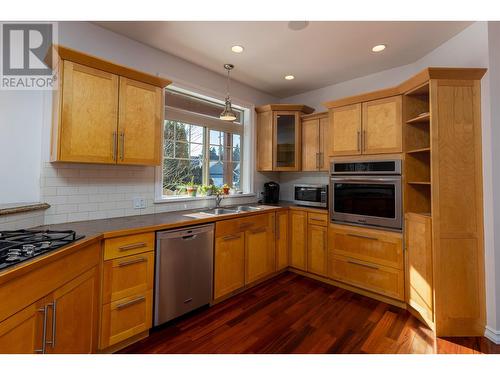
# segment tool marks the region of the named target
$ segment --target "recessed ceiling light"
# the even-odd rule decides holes
[[[285,80],[293,80],[295,77],[292,75],[287,75],[283,78],[285,78]]]
[[[381,44],[374,46],[372,49],[373,52],[380,52],[386,49],[386,45],[384,44]]]
[[[237,53],[242,53],[244,49],[245,48],[239,45],[235,45],[231,47],[232,52]]]

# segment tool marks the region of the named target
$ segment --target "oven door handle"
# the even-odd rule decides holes
[[[333,177],[335,178],[331,178],[332,182],[335,183],[348,183],[377,182],[383,182],[390,183],[402,181],[400,177],[396,177],[384,178],[383,177],[377,178],[357,178],[353,177],[345,178],[337,178]]]

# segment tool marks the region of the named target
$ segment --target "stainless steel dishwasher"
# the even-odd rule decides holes
[[[214,226],[212,224],[173,230],[157,232],[157,237],[155,276],[154,325],[157,326],[202,306],[209,304],[212,298]]]

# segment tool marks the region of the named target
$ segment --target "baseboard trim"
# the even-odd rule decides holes
[[[500,331],[492,329],[491,327],[486,326],[484,336],[494,343],[496,344],[500,344]]]

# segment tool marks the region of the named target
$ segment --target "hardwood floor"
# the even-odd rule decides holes
[[[436,339],[432,331],[405,310],[332,286],[291,273],[285,273],[247,291],[212,307],[191,314],[152,332],[150,336],[124,349],[119,353],[461,353],[500,353],[500,345],[496,345],[484,338],[464,338]]]

